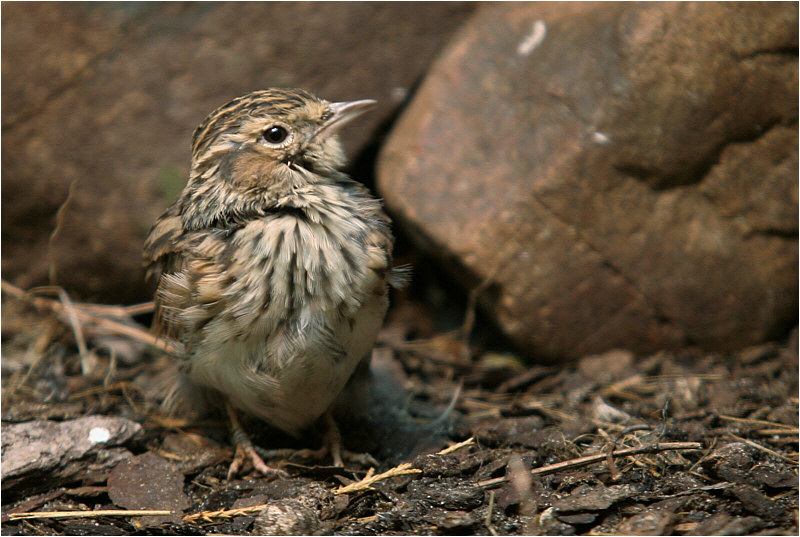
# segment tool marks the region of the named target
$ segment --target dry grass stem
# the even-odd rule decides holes
[[[723,420],[752,425],[757,426],[766,426],[777,429],[785,429],[797,431],[799,427],[780,423],[763,420],[740,418],[724,415],[719,415],[718,417]]]
[[[468,297],[468,302],[462,326],[458,329],[457,333],[458,337],[465,340],[469,338],[474,325],[477,306],[477,301],[481,294],[490,286],[500,269],[499,263],[486,278],[477,286],[470,290]]]
[[[615,397],[641,403],[645,403],[651,394],[655,393],[657,386],[668,381],[680,381],[684,382],[693,381],[709,381],[720,380],[723,376],[715,374],[702,374],[685,377],[678,375],[660,375],[647,377],[641,374],[636,374],[616,382],[602,389],[601,393],[603,397]]]
[[[466,440],[462,442],[452,445],[439,451],[437,455],[445,455],[456,451],[460,449],[474,444],[474,437],[471,437]]]
[[[786,457],[758,443],[736,435],[729,432],[728,435],[736,440],[747,444],[774,457],[796,466],[798,465],[798,459],[794,458]]]
[[[84,311],[107,317],[111,317],[126,318],[132,316],[150,313],[155,311],[154,301],[126,306],[122,305],[113,305],[89,303],[81,303],[80,306]],[[35,290],[39,291],[50,288],[48,287],[42,288],[36,288]],[[29,292],[33,293],[34,289]]]
[[[766,429],[760,429],[755,431],[757,434],[767,436],[777,435],[796,436],[800,433],[800,428],[796,427],[790,427],[788,428]]]
[[[693,473],[696,468],[701,464],[709,457],[716,447],[719,437],[714,437],[710,445],[706,449],[700,458],[689,467],[688,473]]]
[[[89,374],[89,355],[84,336],[82,327],[78,319],[73,303],[66,292],[59,287],[58,294],[68,321],[73,331],[74,336],[78,349],[81,360],[81,370],[84,375]]]
[[[261,504],[249,507],[225,510],[211,511],[204,511],[197,513],[184,516],[182,521],[189,523],[208,523],[213,522],[218,519],[223,519],[257,513],[264,509],[269,504]]]
[[[33,512],[13,513],[9,514],[9,520],[25,520],[51,518],[96,518],[104,516],[120,516],[127,517],[150,516],[165,516],[174,514],[169,510],[98,510],[94,511],[63,511]]]
[[[115,391],[119,391],[134,411],[139,414],[148,418],[161,427],[169,429],[177,429],[189,425],[193,421],[185,419],[166,416],[146,410],[134,401],[131,391],[136,392],[141,398],[146,400],[146,395],[142,388],[130,382],[124,381],[112,384],[94,387],[70,395],[67,400],[70,401],[107,393]]]
[[[71,200],[73,196],[78,179],[76,177],[69,185],[67,194],[64,200],[59,207],[56,213],[56,222],[54,228],[49,237],[48,242],[48,249],[47,253],[48,261],[48,280],[53,286],[56,282],[56,270],[54,250],[54,246],[55,240],[59,234],[63,226],[64,216],[66,208]]]
[[[30,366],[22,373],[23,370],[18,371],[19,375],[15,374],[9,383],[8,387],[3,390],[3,401],[10,400],[30,379],[33,373],[46,356],[45,352],[52,342],[53,333],[53,329],[52,325],[46,325],[45,329],[33,343],[27,349],[22,363],[30,363]]]
[[[495,491],[490,491],[490,495],[486,517],[484,523],[487,529],[492,535],[496,537],[498,534],[492,522],[493,509],[494,505],[495,495]]]
[[[412,463],[404,463],[400,465],[380,474],[374,475],[367,474],[364,479],[346,486],[339,487],[334,493],[337,494],[346,494],[371,489],[374,484],[380,481],[394,477],[413,474],[420,474],[422,470],[412,467]]]
[[[127,389],[131,389],[137,391],[143,398],[145,395],[142,388],[130,382],[123,381],[105,386],[98,386],[91,388],[72,394],[68,397],[68,400],[75,400],[85,398],[90,396],[118,390],[123,393]]]
[[[491,272],[483,281],[469,292],[465,316],[461,326],[456,330],[425,339],[402,342],[395,342],[391,345],[394,350],[411,352],[425,355],[427,361],[450,366],[466,366],[475,367],[470,358],[470,349],[467,341],[473,329],[478,298],[491,284],[499,270],[499,266]]]

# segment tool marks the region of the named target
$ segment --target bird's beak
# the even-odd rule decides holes
[[[320,127],[314,135],[314,139],[324,133],[330,133],[336,131],[344,125],[377,105],[377,101],[370,99],[353,101],[330,103],[329,108],[332,113],[331,117]]]

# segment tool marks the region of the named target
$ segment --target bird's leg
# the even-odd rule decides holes
[[[230,424],[232,439],[235,446],[235,452],[233,460],[228,470],[227,479],[230,480],[238,474],[246,458],[250,459],[256,471],[267,477],[277,477],[288,478],[289,476],[285,471],[268,466],[256,452],[251,440],[240,424],[235,410],[231,404],[226,399],[225,408]]]
[[[333,411],[329,409],[324,415],[325,425],[325,434],[322,438],[322,447],[310,453],[322,458],[330,452],[334,466],[344,467],[343,457],[349,461],[365,466],[377,466],[378,462],[368,453],[356,453],[347,450],[342,447],[342,435],[336,422],[333,418]]]
[[[274,457],[297,458],[304,459],[321,460],[330,454],[334,466],[343,467],[343,461],[346,460],[364,466],[378,466],[378,462],[368,453],[356,453],[343,449],[341,434],[333,416],[332,411],[328,410],[323,416],[325,429],[322,446],[317,449],[285,449],[265,450],[257,448],[262,456],[267,458]]]
[[[328,449],[332,457],[334,466],[343,467],[342,452],[342,443],[341,434],[335,421],[331,410],[329,409],[324,415],[326,430],[323,440],[323,449]]]
[[[356,453],[343,449],[342,436],[333,416],[333,412],[329,409],[324,416],[326,430],[323,439],[323,446],[318,451],[323,457],[326,453],[330,453],[332,460],[334,466],[343,467],[343,458],[355,463],[365,466],[377,466],[378,462],[368,453]]]

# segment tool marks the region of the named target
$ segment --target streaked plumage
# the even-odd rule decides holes
[[[145,244],[145,260],[158,282],[156,301],[163,331],[183,344],[185,359],[182,368],[185,378],[172,395],[172,406],[196,408],[197,402],[225,398],[235,407],[294,435],[312,423],[329,409],[362,358],[368,356],[386,311],[393,239],[382,204],[362,186],[339,171],[345,159],[334,129],[372,102],[330,103],[301,90],[270,90],[247,94],[213,111],[194,132],[190,180],[174,204],[156,221]]]

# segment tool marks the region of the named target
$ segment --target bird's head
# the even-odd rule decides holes
[[[300,89],[269,89],[254,92],[235,99],[212,112],[194,131],[192,149],[192,166],[189,183],[184,193],[184,198],[215,198],[224,205],[227,197],[242,196],[243,200],[266,195],[277,198],[308,182],[325,181],[346,163],[337,132],[340,127],[375,105],[374,100],[363,100],[331,103]]]
[[[192,153],[194,171],[202,173],[215,164],[220,164],[222,173],[234,175],[228,179],[246,181],[266,170],[280,171],[281,166],[291,169],[302,168],[323,175],[344,166],[345,158],[337,134],[340,127],[375,105],[373,99],[332,103],[299,89],[269,89],[251,93],[233,100],[210,114],[194,131]]]

